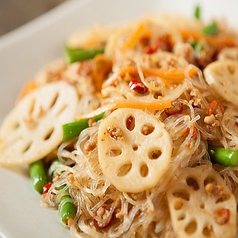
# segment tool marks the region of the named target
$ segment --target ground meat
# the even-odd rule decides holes
[[[93,68],[93,64],[91,60],[86,60],[88,61],[77,62],[73,64],[77,67],[76,70],[77,74],[83,76],[90,76],[92,74]]]
[[[182,208],[183,204],[183,199],[178,197],[179,198],[175,198],[173,202],[174,209],[176,210],[180,210]]]
[[[108,127],[107,130],[108,133],[113,139],[118,140],[123,140],[123,133],[122,131],[119,127],[115,126],[111,126],[113,127]]]
[[[207,116],[204,118],[204,122],[209,125],[212,125],[216,120],[214,115],[213,114],[209,116]]]
[[[205,190],[209,197],[214,197],[222,195],[223,193],[222,187],[216,184],[212,183],[208,183],[207,185],[206,183]]]
[[[213,127],[219,127],[220,126],[220,122],[218,121],[214,115],[214,114],[209,115],[211,116],[206,116],[204,119],[204,123]]]
[[[194,61],[194,51],[192,46],[188,43],[183,43],[179,42],[181,43],[177,43],[174,48],[174,52],[175,54],[184,58],[190,63],[193,63]]]
[[[89,140],[85,143],[84,148],[86,154],[87,154],[92,151],[96,148],[97,142],[94,140]]]
[[[154,131],[154,127],[151,125],[143,125],[141,129],[141,133],[144,135],[148,135],[152,133]]]
[[[170,57],[167,57],[157,62],[156,61],[156,66],[160,68],[166,68],[166,69],[170,68],[174,68],[178,67],[179,64],[178,59],[172,56],[168,56]]]
[[[190,98],[189,103],[194,107],[204,109],[205,107],[201,98],[200,96],[199,98],[199,91],[196,89],[190,89],[190,94],[191,100]]]
[[[167,62],[168,68],[175,68],[177,65],[177,60],[174,58],[172,57],[168,59]]]
[[[165,112],[168,116],[182,113],[183,109],[183,103],[177,100],[175,100],[174,102],[173,100],[171,107],[166,109],[165,108]]]

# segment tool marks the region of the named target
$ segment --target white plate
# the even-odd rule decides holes
[[[96,23],[111,23],[133,19],[147,12],[180,12],[192,17],[194,8],[198,3],[202,8],[202,16],[206,19],[216,17],[226,17],[229,23],[233,26],[238,26],[238,20],[235,10],[238,6],[237,0],[199,0],[147,0],[70,0],[50,12],[30,23],[0,38],[0,122],[13,106],[18,93],[25,82],[30,79],[42,66],[62,55],[63,48],[65,39],[68,34],[76,30],[90,26]],[[16,171],[0,168],[0,236],[8,238],[20,238],[24,237],[35,238],[50,238],[54,237],[61,238],[69,237],[69,231],[60,226],[58,221],[57,212],[42,208],[40,204],[40,197],[33,189],[26,170],[22,169]]]

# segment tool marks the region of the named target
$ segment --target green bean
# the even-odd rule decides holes
[[[89,119],[82,119],[80,120],[65,124],[62,126],[63,132],[63,136],[62,140],[65,141],[72,139],[76,137],[80,134],[82,130],[86,129],[88,127],[88,123]],[[101,119],[104,115],[104,113],[102,113],[94,117],[94,120],[97,121]]]
[[[32,182],[34,186],[35,190],[41,194],[42,194],[44,185],[46,185],[48,183],[48,179],[47,172],[46,174],[44,163],[42,158],[41,160],[39,160],[30,164],[29,167],[29,171]]]
[[[76,207],[72,200],[71,196],[67,193],[61,197],[59,207],[59,211],[62,222],[68,225],[69,218],[70,219],[74,219],[74,218],[76,214]]]
[[[82,130],[86,129],[88,126],[88,119],[82,119],[80,120],[65,124],[62,126],[63,130],[63,136],[62,140],[65,141],[69,140],[76,137],[80,134]]]
[[[211,160],[213,163],[217,163],[226,166],[238,166],[238,150],[227,149],[219,147],[213,146],[214,145],[209,145],[208,150]]]
[[[104,53],[104,48],[85,49],[71,49],[67,47],[66,46],[65,53],[65,59],[66,63],[70,64],[75,62],[82,61],[94,58],[97,54],[101,54]]]

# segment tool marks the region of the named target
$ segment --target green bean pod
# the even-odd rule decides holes
[[[63,132],[63,136],[62,140],[65,141],[76,137],[80,134],[82,130],[86,129],[88,126],[88,119],[82,119],[80,120],[65,124],[62,126]]]
[[[72,139],[78,136],[82,131],[88,127],[88,123],[89,119],[83,119],[79,120],[65,124],[62,126],[63,132],[63,136],[62,140],[65,141]],[[101,120],[104,115],[104,113],[102,113],[92,118],[96,121]]]
[[[74,219],[74,218],[76,214],[76,207],[71,197],[68,193],[65,193],[60,199],[59,208],[59,212],[61,220],[65,225],[69,225],[68,224],[69,219]]]
[[[219,147],[213,146],[214,145],[209,145],[208,150],[211,160],[213,163],[217,163],[226,166],[238,166],[238,150],[227,149]]]
[[[75,62],[82,61],[94,58],[97,54],[101,54],[104,53],[104,48],[85,49],[71,49],[67,47],[66,46],[65,53],[65,59],[66,63],[70,64]]]
[[[44,163],[42,158],[41,160],[39,160],[30,164],[29,167],[29,171],[32,182],[35,189],[38,193],[42,194],[43,190],[43,188],[48,182],[48,177],[45,168]]]

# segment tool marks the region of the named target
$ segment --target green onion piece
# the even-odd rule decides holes
[[[194,52],[195,57],[199,57],[200,53],[205,49],[204,45],[199,41],[194,41],[196,42],[191,43],[192,48],[193,46]]]
[[[82,61],[94,58],[97,54],[101,54],[104,53],[104,48],[99,48],[91,49],[85,50],[87,49],[71,49],[67,47],[65,49],[65,60],[67,64],[70,64],[75,62]]]
[[[196,42],[191,43],[191,47],[192,46],[194,50],[201,51],[205,50],[204,49],[204,45],[199,41],[194,41]]]
[[[196,6],[194,12],[194,16],[196,19],[200,19],[200,17],[201,11],[200,6]]]
[[[226,166],[238,166],[238,150],[227,149],[218,147],[211,145],[209,145],[208,150],[211,160],[213,163],[217,163]]]
[[[216,22],[214,22],[210,24],[203,28],[202,32],[204,33],[202,34],[210,35],[212,36],[217,34],[218,30],[218,26]]]
[[[198,41],[194,41],[196,42],[192,42],[191,45],[193,48],[194,49],[196,49],[197,43],[198,45]]]
[[[82,131],[88,127],[88,123],[89,119],[82,119],[80,120],[65,124],[62,126],[63,130],[63,136],[62,140],[65,141],[72,139],[78,136]],[[94,117],[95,122],[96,121],[101,120],[104,115],[104,113],[102,113]]]

